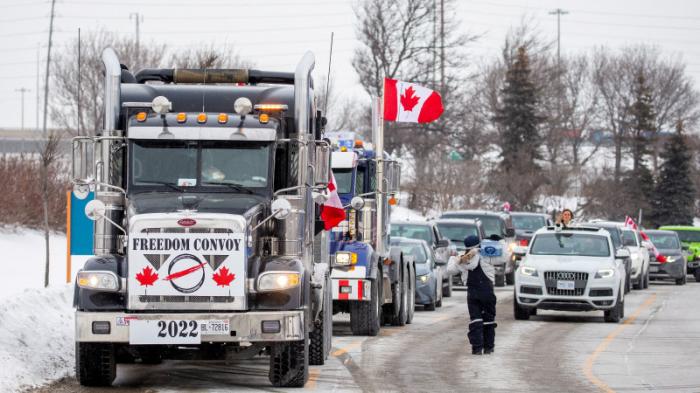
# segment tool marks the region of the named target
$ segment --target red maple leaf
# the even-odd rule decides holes
[[[409,88],[405,90],[403,94],[400,97],[400,101],[405,111],[411,111],[418,103],[420,98],[414,95],[415,91],[413,89],[411,85]]]
[[[141,286],[152,286],[154,282],[158,279],[158,274],[154,272],[154,271],[149,265],[143,269],[141,273],[136,274],[136,278],[139,282]]]
[[[235,274],[231,274],[228,269],[224,266],[215,273],[212,277],[218,286],[229,286],[231,282],[235,279]]]

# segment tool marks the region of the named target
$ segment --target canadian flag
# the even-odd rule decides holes
[[[385,78],[384,83],[384,120],[388,121],[422,123],[427,123],[438,119],[443,112],[443,107],[441,96],[435,91],[413,83],[397,80]]]
[[[346,218],[346,214],[338,194],[336,182],[333,174],[331,171],[331,180],[328,185],[329,197],[327,201],[321,205],[321,218],[324,223],[324,229],[329,230],[336,226]]]
[[[664,264],[667,260],[665,256],[661,255],[657,248],[653,244],[648,236],[642,231],[638,227],[634,220],[628,216],[626,216],[625,223],[625,227],[630,228],[634,230],[639,230],[640,234],[643,239],[651,244],[651,250],[657,261]]]

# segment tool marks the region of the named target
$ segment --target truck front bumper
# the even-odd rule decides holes
[[[87,312],[77,311],[75,319],[76,329],[75,341],[80,342],[98,342],[129,343],[129,322],[134,319],[143,320],[229,320],[230,333],[226,335],[202,335],[202,342],[236,342],[243,343],[296,341],[304,339],[304,315],[302,310],[293,310],[291,311],[271,311],[228,313],[137,313],[113,312]],[[280,327],[279,333],[262,333],[262,321],[279,321]],[[93,334],[93,322],[110,322],[110,329],[108,334]]]

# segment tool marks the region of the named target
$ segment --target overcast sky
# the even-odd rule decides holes
[[[317,56],[316,76],[327,73],[330,33],[336,33],[331,74],[335,81],[336,90],[359,96],[364,94],[350,63],[353,51],[359,44],[355,38],[353,6],[357,0],[270,0],[264,1],[242,0],[205,0],[197,1],[175,0],[56,0],[55,48],[60,51],[67,41],[76,39],[78,27],[85,31],[101,28],[123,34],[135,34],[134,20],[129,17],[133,12],[142,15],[141,42],[161,41],[173,49],[226,43],[236,48],[243,58],[253,61],[258,69],[293,71],[297,62],[306,50],[312,50]],[[464,32],[481,35],[480,39],[469,47],[474,60],[497,56],[507,31],[525,16],[532,19],[546,37],[556,38],[556,17],[548,13],[559,7],[570,13],[562,17],[561,32],[562,53],[576,53],[590,51],[593,47],[604,45],[614,48],[636,43],[650,43],[658,45],[668,55],[680,56],[686,61],[689,73],[700,82],[700,1],[682,0],[589,0],[585,1],[561,0],[458,0],[458,17]],[[45,61],[50,9],[50,0],[0,0],[0,128],[19,127],[21,122],[20,88],[30,89],[25,98],[25,127],[36,127],[37,55],[39,46],[41,60]]]

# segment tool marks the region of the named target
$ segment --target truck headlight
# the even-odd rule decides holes
[[[422,283],[426,283],[428,281],[429,277],[428,275],[421,275],[416,278]]]
[[[300,285],[300,273],[294,272],[268,272],[266,273],[262,273],[258,279],[258,283],[257,290],[260,292],[286,290]]]
[[[533,267],[527,266],[521,266],[521,274],[529,276],[536,277],[538,276],[537,270]]]
[[[613,276],[614,274],[614,270],[612,269],[601,269],[596,272],[595,277],[596,279],[603,278],[609,278]]]
[[[354,265],[357,263],[357,254],[353,252],[342,251],[338,251],[335,255],[335,264],[339,266],[343,266]]]
[[[116,292],[120,290],[120,281],[116,274],[110,271],[80,271],[77,275],[77,283],[80,288],[105,291]]]

